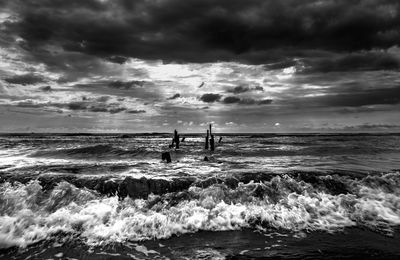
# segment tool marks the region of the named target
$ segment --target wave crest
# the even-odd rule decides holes
[[[192,185],[186,190],[157,195],[151,194],[145,199],[132,199],[128,197],[122,200],[116,196],[108,197],[91,190],[78,188],[68,182],[60,182],[53,190],[44,192],[38,181],[32,181],[24,185],[6,183],[0,184],[0,248],[15,246],[24,247],[30,244],[55,236],[61,232],[79,238],[89,245],[96,245],[130,240],[135,241],[157,238],[158,239],[201,230],[219,231],[246,228],[254,228],[262,230],[266,228],[285,229],[291,231],[321,231],[334,232],[350,226],[363,226],[379,232],[391,232],[396,225],[400,225],[399,173],[395,173],[356,179],[341,176],[321,176],[313,181],[286,175],[274,177],[267,181],[240,183],[235,188],[222,183],[215,183],[207,187]],[[339,183],[345,188],[342,193],[329,192],[329,183]]]

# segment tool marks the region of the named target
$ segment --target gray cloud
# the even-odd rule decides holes
[[[251,87],[240,85],[226,91],[229,93],[239,94],[242,93],[254,91],[264,91],[264,88],[260,86]]]
[[[263,99],[265,100],[261,100],[257,102],[259,105],[267,105],[272,103],[274,101],[270,99]]]
[[[240,98],[232,96],[227,96],[229,97],[225,97],[223,100],[223,103],[228,104],[238,103],[242,100]]]
[[[52,91],[52,90],[51,86],[46,86],[39,88],[44,92],[48,92]]]
[[[172,96],[167,99],[169,100],[173,100],[179,98],[181,96],[178,92],[177,94],[175,94]]]
[[[213,103],[220,100],[222,96],[220,94],[206,93],[208,94],[203,94],[199,99],[204,102],[209,103]]]
[[[228,92],[238,94],[238,93],[242,93],[250,91],[250,88],[246,86],[238,86],[232,89],[228,90]]]
[[[354,53],[343,55],[336,55],[332,54],[327,57],[317,58],[311,58],[303,60],[303,62],[306,66],[305,70],[301,70],[302,73],[324,72],[322,73],[330,72],[353,71],[385,70],[396,70],[400,69],[400,55],[399,57],[392,53],[371,51],[372,52],[362,52]]]
[[[19,107],[32,108],[38,108],[43,107],[39,104],[38,104],[35,102],[31,100],[24,100],[26,101],[21,101],[17,103],[18,108]]]
[[[54,104],[54,103],[51,105],[55,105],[68,108],[68,109],[78,111],[100,112],[108,112],[112,114],[121,112],[126,110],[126,108],[121,106],[117,103],[105,103],[105,101],[101,101],[97,100],[91,101],[92,100],[88,101],[78,101],[72,102],[65,104]]]
[[[81,101],[74,101],[62,103],[60,102],[39,102],[32,100],[26,100],[18,102],[15,106],[26,108],[58,108],[67,109],[73,111],[99,112],[105,112],[113,114],[122,112],[128,109],[115,102],[107,103],[109,96],[103,96],[96,99],[91,99],[85,98]],[[135,110],[136,112],[141,113],[140,110]],[[126,112],[132,113],[130,110]]]
[[[33,74],[25,74],[21,75],[17,75],[7,78],[3,79],[7,82],[12,84],[25,85],[29,85],[34,84],[41,83],[45,82],[45,80],[42,76]]]

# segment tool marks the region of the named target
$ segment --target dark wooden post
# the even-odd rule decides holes
[[[210,136],[212,136],[212,124],[209,125]]]
[[[218,143],[221,143],[222,141],[222,137],[220,137]]]
[[[181,142],[184,142],[185,141],[185,137],[182,137]]]
[[[179,136],[177,130],[175,130],[174,133],[174,138],[176,146],[176,149],[179,149]]]
[[[207,150],[208,149],[209,137],[209,130],[207,130],[207,133],[205,141],[205,149]]]
[[[214,135],[211,135],[210,142],[210,150],[213,151],[214,151],[215,146],[214,143],[215,145],[214,140]]]

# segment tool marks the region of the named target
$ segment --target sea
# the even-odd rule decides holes
[[[181,134],[180,148],[170,148],[172,134],[33,134],[0,134],[0,259],[246,259],[400,259],[400,134],[215,134],[215,151],[205,150],[205,136],[201,134]],[[163,152],[170,152],[172,162],[168,163],[160,158]]]

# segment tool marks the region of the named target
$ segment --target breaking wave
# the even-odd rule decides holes
[[[388,173],[356,179],[346,176],[328,175],[308,178],[285,175],[272,177],[268,180],[257,182],[240,183],[235,187],[223,183],[215,183],[207,187],[192,185],[186,190],[156,195],[152,194],[145,199],[121,198],[117,196],[108,197],[96,191],[85,188],[79,188],[65,181],[60,182],[51,190],[42,189],[40,182],[36,180],[23,184],[6,182],[0,185],[0,248],[23,247],[44,240],[49,240],[61,234],[82,241],[87,244],[93,246],[117,242],[167,238],[176,235],[204,230],[212,231],[235,230],[245,228],[251,228],[266,232],[270,229],[282,229],[295,232],[300,231],[310,232],[317,231],[336,232],[351,226],[362,226],[378,232],[390,234],[395,226],[400,225],[400,173]],[[339,190],[329,186],[338,182],[343,187]]]

